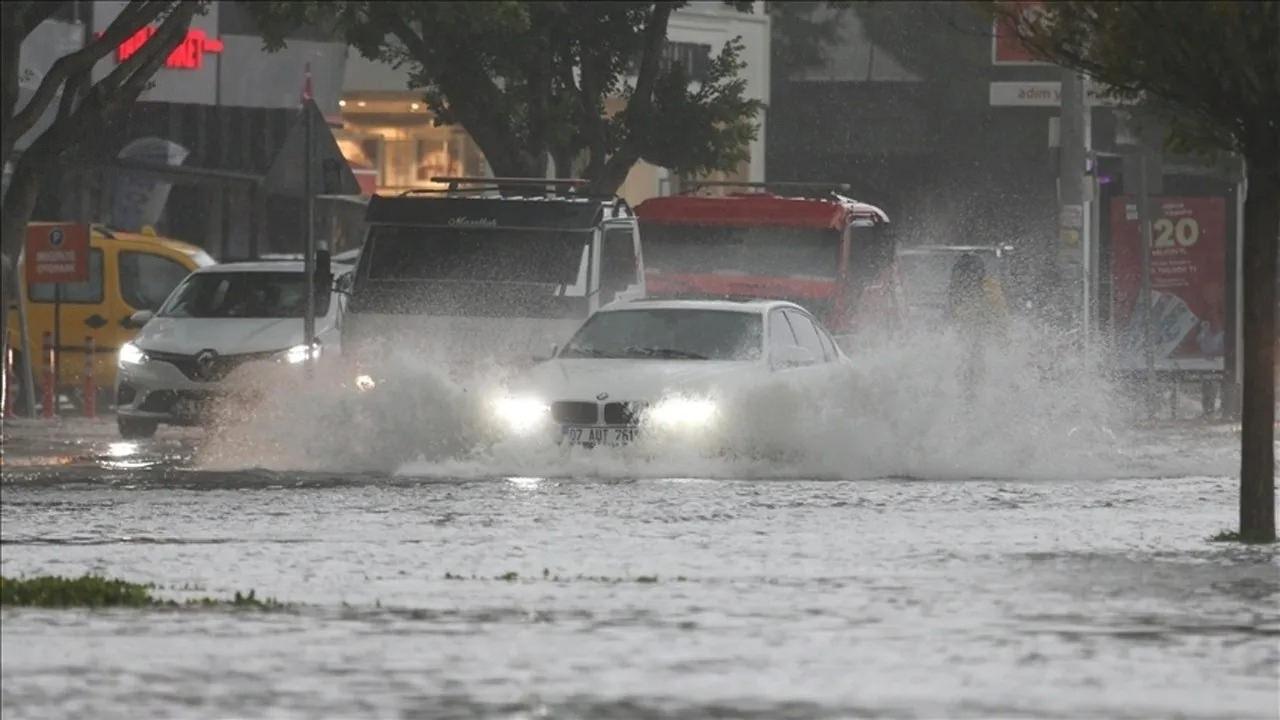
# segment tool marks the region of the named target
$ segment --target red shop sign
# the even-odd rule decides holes
[[[200,69],[203,64],[204,53],[222,53],[225,44],[219,39],[209,37],[202,29],[189,29],[184,39],[170,54],[166,60],[165,67],[172,69]],[[146,44],[157,33],[154,27],[146,26],[121,43],[116,50],[116,58],[118,63],[124,62]]]

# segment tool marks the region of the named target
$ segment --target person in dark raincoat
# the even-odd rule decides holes
[[[985,373],[985,347],[991,340],[1005,337],[1008,329],[1008,310],[999,282],[988,275],[982,258],[974,253],[965,253],[959,257],[952,269],[947,296],[947,318],[952,328],[959,334],[964,350],[960,379],[967,401],[972,401]]]

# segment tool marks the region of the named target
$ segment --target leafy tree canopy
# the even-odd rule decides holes
[[[1135,3],[1131,2],[1047,2],[1039,12],[1024,12],[1028,4],[1001,2],[988,5],[994,14],[1009,18],[1025,45],[1042,58],[1079,71],[1111,87],[1117,97],[1147,104],[1169,121],[1171,141],[1181,149],[1218,149],[1237,152],[1277,174],[1280,154],[1280,3],[1246,2]]]
[[[245,4],[258,20],[269,48],[282,47],[287,31],[304,23],[330,26],[366,57],[409,69],[412,87],[421,90],[438,123],[461,124],[477,143],[497,176],[542,176],[549,155],[562,176],[577,168],[601,192],[614,192],[638,158],[684,174],[733,169],[748,157],[748,143],[758,135],[756,116],[763,103],[746,97],[741,41],[728,42],[710,64],[708,75],[702,82],[691,82],[686,67],[662,60],[669,18],[683,2],[397,2],[269,2]],[[752,3],[728,3],[739,11],[749,11]],[[610,98],[622,99],[622,109],[605,106]]]
[[[1111,87],[1116,97],[1144,102],[1168,121],[1172,144],[1186,150],[1222,150],[1240,153],[1245,158],[1248,184],[1244,212],[1243,273],[1243,378],[1240,522],[1240,539],[1249,542],[1275,542],[1274,457],[1277,248],[1280,244],[1280,2],[1054,2],[1041,4],[1036,12],[1027,12],[1029,3],[998,2],[985,6],[1015,28],[1023,43],[1039,57],[1083,73]]]

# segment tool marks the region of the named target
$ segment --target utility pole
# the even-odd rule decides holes
[[[1149,150],[1145,142],[1140,148],[1138,162],[1138,183],[1137,204],[1141,253],[1142,282],[1139,303],[1143,320],[1143,337],[1146,374],[1145,396],[1149,420],[1154,420],[1156,379],[1152,329],[1153,314],[1151,278],[1151,243],[1152,221],[1150,202],[1150,183],[1149,174],[1152,169],[1148,160]]]
[[[303,185],[305,234],[304,268],[307,300],[304,321],[303,343],[306,350],[304,364],[308,373],[313,372],[312,350],[315,338],[316,292],[316,242],[314,230],[314,209],[313,172],[314,159],[313,138],[314,131],[312,119],[315,113],[311,79],[310,63],[306,64],[302,110],[304,117],[304,181]]]
[[[1070,315],[1072,328],[1080,330],[1082,343],[1089,328],[1088,241],[1086,230],[1084,176],[1087,154],[1088,108],[1084,92],[1084,78],[1073,71],[1063,68],[1061,81],[1060,154],[1058,185],[1059,191],[1059,241],[1057,251],[1057,260],[1062,276],[1066,280],[1062,302],[1075,309]]]

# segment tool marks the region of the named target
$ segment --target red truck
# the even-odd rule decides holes
[[[819,317],[838,337],[873,328],[899,328],[904,318],[893,239],[885,232],[890,218],[880,209],[839,194],[847,187],[822,186],[824,191],[781,195],[770,190],[810,190],[816,186],[800,183],[703,183],[688,194],[650,198],[636,208],[643,245],[647,292],[650,297],[770,298],[798,302]],[[711,186],[734,190],[719,196],[696,193]]]

